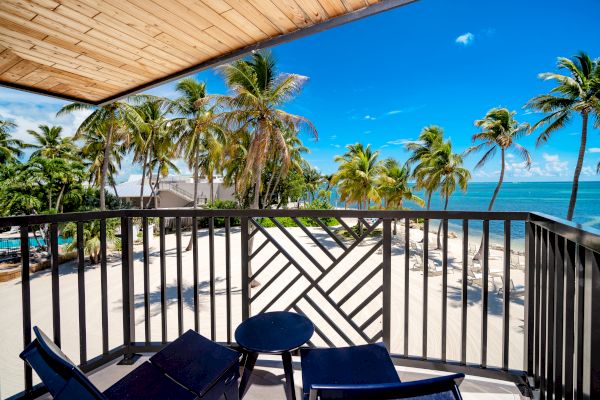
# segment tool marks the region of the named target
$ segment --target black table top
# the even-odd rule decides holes
[[[306,317],[297,313],[287,312],[267,312],[252,317],[241,323],[235,332],[235,338],[237,343],[244,349],[251,352],[277,354],[297,349],[308,341],[312,336],[314,332],[314,324]]]

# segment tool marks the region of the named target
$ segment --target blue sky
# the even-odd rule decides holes
[[[596,20],[600,12],[600,2],[595,0],[549,1],[515,1],[493,2],[423,0],[416,3],[273,48],[281,71],[301,74],[310,78],[300,96],[285,108],[312,120],[319,131],[318,141],[302,136],[311,151],[306,158],[324,173],[335,171],[334,155],[343,153],[345,144],[358,142],[369,143],[385,157],[392,156],[402,160],[408,158],[402,144],[415,138],[424,126],[432,124],[441,125],[458,152],[467,148],[476,129],[472,122],[484,116],[489,108],[500,106],[515,110],[519,121],[534,122],[540,117],[521,108],[530,97],[550,90],[552,84],[538,79],[537,73],[555,70],[557,56],[571,56],[582,49],[595,58],[600,56],[600,28]],[[580,119],[576,117],[570,126],[555,134],[551,142],[540,148],[535,148],[535,133],[522,142],[533,153],[534,165],[530,171],[523,170],[515,157],[509,156],[507,181],[554,181],[571,179],[579,143]],[[68,134],[74,130],[85,114],[56,119],[53,114],[65,103],[58,100],[0,88],[0,116],[14,119],[21,126],[16,135],[26,139],[25,131],[40,123],[64,125]],[[594,168],[600,159],[600,131],[591,129],[582,179],[599,180]],[[497,179],[500,159],[496,158],[483,169],[474,171],[475,181],[493,181]],[[222,92],[226,90],[221,77],[214,71],[206,71],[196,76],[207,83],[209,92]],[[174,84],[166,84],[149,92],[175,98]],[[125,167],[120,180],[139,170],[136,166]],[[467,158],[466,165],[472,168],[479,158],[475,155]]]

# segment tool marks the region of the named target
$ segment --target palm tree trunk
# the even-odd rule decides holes
[[[260,206],[260,200],[259,202],[261,180],[261,176],[260,171],[255,174],[256,175],[256,179],[254,187],[254,196],[252,204],[250,209],[254,209],[258,210]],[[248,242],[248,253],[252,255],[254,241],[254,237],[251,237]],[[250,278],[253,275],[251,263],[249,259],[248,264],[248,272]],[[255,287],[259,285],[258,281],[254,280],[250,282],[250,287]],[[249,230],[249,234],[251,234],[253,230],[250,224],[248,228]]]
[[[103,158],[103,162],[100,179],[100,194],[99,192],[100,200],[100,208],[102,212],[106,209],[105,196],[105,191],[106,179],[108,171],[110,152],[112,145],[112,137],[114,125],[114,114],[113,116],[107,133],[106,140]]]
[[[140,190],[140,209],[144,209],[144,203],[143,198],[144,193],[145,177],[147,166],[148,151],[145,151],[142,168],[142,178]]]
[[[437,238],[437,249],[439,249],[442,247],[441,244],[440,233],[441,235],[441,229],[443,221],[440,221],[440,223],[438,227]],[[448,204],[449,200],[449,196],[447,195],[445,198],[444,211],[448,210],[447,209]]]
[[[60,191],[57,199],[55,208],[56,212],[59,212],[59,209],[66,186],[66,185],[67,184],[63,185]]]
[[[427,208],[428,212],[430,210],[431,200],[433,192],[432,191],[428,191],[427,194]]]
[[[211,177],[209,178],[210,188],[210,200],[212,204],[214,201],[214,188],[213,181],[214,177],[211,173]]]
[[[154,188],[152,184],[153,174],[153,170],[151,167],[149,170],[149,175],[148,180],[151,191],[149,198],[146,205],[146,208],[149,208],[151,201],[152,198],[155,192]]]
[[[573,180],[572,190],[569,203],[567,215],[567,220],[571,221],[573,217],[576,201],[579,183],[579,179],[582,169],[585,152],[587,137],[588,113],[583,111],[582,116],[582,130],[580,146],[579,151],[578,158],[575,170]]]
[[[505,150],[504,147],[501,151],[501,170],[499,180],[492,197],[488,207],[488,211],[491,211],[503,182],[505,171]]]
[[[197,156],[196,159],[194,163],[194,184],[193,197],[194,195],[193,204],[193,209],[197,209],[198,184],[199,176],[198,169],[199,171],[197,160]],[[185,251],[189,251],[192,249],[193,243],[193,236],[190,236],[190,240],[185,250]]]
[[[488,211],[491,211],[503,182],[505,171],[505,150],[503,147],[501,150],[501,169],[499,179],[488,207]],[[482,237],[478,251],[473,258],[473,260],[481,260],[483,253],[484,239],[482,235]]]
[[[160,178],[160,172],[157,172],[156,183],[155,181],[154,202],[154,208],[157,209],[158,207],[158,189]]]

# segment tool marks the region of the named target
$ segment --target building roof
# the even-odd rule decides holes
[[[274,45],[409,3],[416,0],[171,0],[1,0],[0,5],[0,85],[92,104],[102,104],[188,74],[228,62],[254,50]]]

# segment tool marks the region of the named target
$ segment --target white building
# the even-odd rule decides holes
[[[194,203],[194,184],[193,177],[189,176],[170,176],[162,178],[157,189],[157,203],[155,207],[152,192],[148,179],[145,180],[143,196],[145,206],[150,201],[151,208],[169,208],[192,207]],[[135,207],[139,207],[140,203],[140,191],[142,178],[141,175],[131,175],[127,181],[116,186],[116,191],[118,197],[129,202]],[[234,188],[223,184],[223,178],[219,176],[215,176],[213,180],[213,199],[234,200]],[[205,177],[202,177],[198,184],[197,200],[197,205],[203,205],[210,201],[211,185]]]

